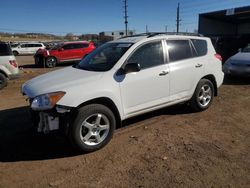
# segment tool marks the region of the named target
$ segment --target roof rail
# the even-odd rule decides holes
[[[119,38],[120,39],[132,37],[137,37],[144,36],[148,36],[148,33],[140,33],[142,34],[129,35]]]
[[[153,33],[148,33],[150,34],[146,37],[148,38],[153,37],[159,35],[174,35],[189,36],[201,36],[202,38],[203,35],[195,33],[180,32],[176,33],[178,32],[151,32]]]
[[[125,36],[118,39],[122,39],[132,37],[137,37],[144,36],[148,38],[153,37],[159,35],[174,35],[189,36],[198,36],[203,37],[203,35],[201,34],[194,33],[180,32],[176,33],[178,32],[147,32],[149,33],[144,33],[132,35]]]

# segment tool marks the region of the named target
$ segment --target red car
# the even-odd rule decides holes
[[[75,42],[66,42],[60,43],[52,48],[48,50],[46,49],[39,49],[34,56],[36,65],[45,65],[50,68],[55,67],[58,63],[65,62],[75,61],[79,61],[95,49],[94,43],[92,42],[82,41],[79,41]]]

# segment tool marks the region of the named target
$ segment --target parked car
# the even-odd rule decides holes
[[[223,71],[226,75],[243,76],[250,76],[250,44],[249,44],[244,48],[239,50],[239,52],[228,59],[223,66]]]
[[[7,80],[9,79],[13,79],[19,77],[19,72],[18,65],[16,59],[11,50],[11,48],[9,44],[4,42],[0,42],[0,89],[5,88],[3,87],[7,86]]]
[[[79,64],[42,75],[35,78],[25,83],[22,87],[22,92],[29,97],[35,127],[37,127],[38,132],[48,132],[54,130],[61,129],[69,136],[72,143],[80,149],[87,152],[94,151],[101,148],[109,142],[116,127],[121,125],[121,121],[131,117],[161,108],[184,102],[189,103],[191,107],[197,111],[201,111],[207,109],[211,104],[214,98],[218,93],[218,87],[222,84],[224,76],[222,69],[221,57],[215,51],[209,38],[193,36],[169,35],[153,33],[155,34],[129,37],[106,43],[95,50],[82,60]]]
[[[45,45],[42,43],[24,43],[22,44],[21,44],[13,48],[12,49],[13,53],[15,56],[18,55],[26,55],[35,54],[38,49],[45,49]]]
[[[80,61],[83,57],[87,55],[95,49],[94,43],[85,41],[80,41],[76,42],[63,42],[48,50],[46,49],[42,49],[38,50],[34,57],[36,65],[43,65],[43,64],[50,68],[54,67],[59,63],[73,61]]]

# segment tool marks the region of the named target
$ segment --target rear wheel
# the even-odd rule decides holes
[[[7,79],[5,75],[1,73],[0,74],[0,89],[1,89],[7,86]]]
[[[46,60],[46,65],[48,68],[52,68],[56,66],[57,62],[57,59],[54,57],[48,57]]]
[[[192,98],[191,99],[190,104],[192,108],[196,111],[202,111],[208,108],[211,104],[213,100],[214,96],[214,86],[210,80],[206,79],[201,79],[198,84],[196,88]]]
[[[13,55],[16,56],[19,54],[17,51],[13,51]]]
[[[113,135],[114,130],[116,126],[116,122],[115,117],[113,113],[110,109],[103,105],[97,104],[91,104],[80,108],[77,116],[75,120],[71,126],[70,135],[69,135],[74,146],[85,152],[91,152],[99,149],[105,146],[111,139]]]

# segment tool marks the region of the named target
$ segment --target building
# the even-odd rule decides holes
[[[100,36],[106,36],[111,37],[114,39],[112,40],[117,40],[117,39],[125,36],[126,34],[125,30],[119,30],[117,31],[107,31],[99,33]],[[135,30],[128,30],[128,35],[130,36],[135,34],[136,33]]]
[[[215,46],[217,52],[221,54],[224,60],[228,58],[238,52],[238,49],[243,47],[250,42],[250,6],[245,6],[247,7],[242,7],[223,10],[212,12],[199,14],[199,23],[198,32],[203,35],[211,38]]]

